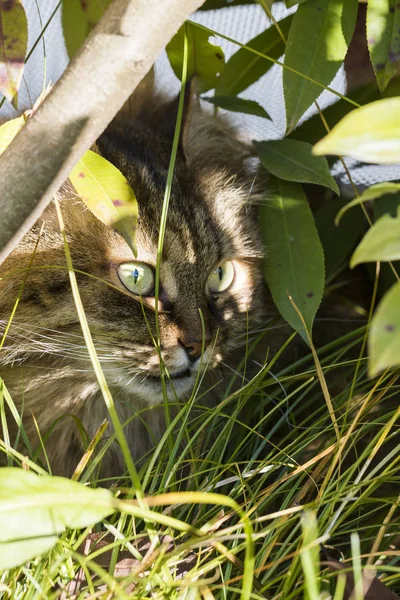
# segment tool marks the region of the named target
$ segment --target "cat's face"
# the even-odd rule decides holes
[[[196,174],[179,158],[173,183],[161,260],[158,311],[158,327],[161,355],[177,397],[188,395],[200,370],[213,369],[228,359],[231,352],[242,347],[245,355],[247,334],[260,324],[264,304],[261,268],[261,251],[253,215],[244,189],[240,189],[228,174],[217,168]],[[140,207],[136,242],[138,250],[136,258],[119,234],[101,224],[67,188],[61,202],[73,262],[86,315],[107,380],[111,385],[147,403],[159,403],[162,398],[159,353],[155,347],[157,332],[154,290],[159,230],[166,178],[166,167],[155,166],[152,155],[142,159],[119,142],[115,147],[110,139],[99,144],[99,150],[122,171],[135,191]],[[65,266],[64,250],[53,205],[44,214],[45,228],[38,247],[33,269],[29,275],[5,352],[17,362],[50,364],[62,362],[73,371],[88,372],[88,380],[92,375]],[[3,267],[2,272],[26,266],[39,230],[37,225]],[[0,304],[3,320],[16,295],[19,281],[6,278],[1,285]],[[36,268],[47,264],[63,268]]]

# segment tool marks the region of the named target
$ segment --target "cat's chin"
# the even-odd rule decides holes
[[[163,386],[161,376],[156,374],[152,375],[147,374],[142,378],[136,378],[127,382],[119,381],[119,387],[123,388],[123,393],[129,396],[138,398],[147,405],[155,405],[163,403]],[[172,402],[177,399],[181,400],[189,397],[195,383],[197,375],[197,371],[187,368],[164,377],[165,384],[168,400]]]

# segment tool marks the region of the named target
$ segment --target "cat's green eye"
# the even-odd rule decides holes
[[[121,281],[128,290],[137,295],[146,296],[152,295],[154,290],[154,273],[151,267],[150,267],[144,263],[136,262],[130,262],[128,263],[124,263],[118,266],[118,274]]]
[[[233,263],[229,261],[219,264],[217,268],[213,270],[208,279],[207,284],[209,290],[213,293],[218,293],[226,291],[229,288],[233,281],[235,273]]]

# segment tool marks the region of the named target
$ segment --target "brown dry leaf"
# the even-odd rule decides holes
[[[400,600],[398,596],[391,591],[388,587],[377,578],[372,575],[371,571],[365,570],[363,572],[363,596],[364,600]],[[355,586],[354,577],[352,572],[345,572],[346,579],[345,590],[343,600],[353,600]],[[330,558],[328,561],[321,563],[323,566],[327,566],[332,572],[346,570],[350,567],[334,559]]]
[[[28,38],[28,27],[25,11],[20,0],[0,0],[0,92],[11,102],[16,106],[17,102],[17,94],[23,73],[24,65],[24,60],[27,48]]]
[[[140,539],[130,542],[144,558],[141,560],[135,559],[128,550],[122,550],[119,554],[119,559],[116,564],[113,576],[120,580],[135,574],[139,577],[149,569],[158,554],[159,547],[155,552],[149,537],[146,536]],[[109,570],[113,548],[107,549],[114,541],[114,537],[109,533],[91,533],[84,541],[79,550],[84,556],[90,556],[90,554],[103,548],[105,551],[94,559],[97,564],[107,571]],[[87,580],[83,569],[79,569],[75,577],[66,587],[62,592],[60,596],[60,600],[73,600],[77,598],[87,584]],[[174,575],[176,579],[182,578],[193,567],[197,560],[197,556],[194,552],[190,552],[177,566]],[[174,546],[173,539],[166,535],[161,540],[162,545],[166,551],[172,550]],[[102,583],[95,585],[96,592],[107,592],[107,586]],[[125,593],[129,594],[135,589],[135,583],[131,583],[127,586],[124,586]]]

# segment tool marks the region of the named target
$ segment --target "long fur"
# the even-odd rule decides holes
[[[207,365],[211,376],[220,375],[223,362],[231,370],[236,368],[235,354],[242,358],[248,331],[257,330],[265,323],[266,294],[261,269],[262,250],[252,199],[256,174],[249,171],[250,146],[237,139],[232,131],[222,122],[202,113],[196,104],[190,114],[185,115],[184,134],[176,163],[161,265],[160,330],[162,358],[170,373],[189,369],[190,374],[173,380],[175,393],[168,384],[169,397],[184,401],[189,397],[198,371]],[[107,414],[86,349],[71,291],[55,207],[51,205],[0,269],[0,335],[4,330],[43,223],[44,229],[17,311],[0,356],[0,373],[23,417],[24,424],[33,445],[39,444],[35,420],[42,436],[47,434],[46,448],[53,472],[70,476],[84,450],[74,416],[81,420],[90,439]],[[122,422],[131,419],[125,430],[132,456],[138,461],[161,436],[165,428],[158,355],[152,340],[155,330],[154,298],[144,298],[142,302],[124,287],[117,275],[117,265],[134,260],[130,249],[122,238],[95,218],[86,208],[70,185],[65,184],[59,194],[70,248],[84,307],[99,356]],[[97,142],[95,149],[120,169],[134,190],[139,202],[139,217],[137,233],[138,259],[155,268],[160,219],[172,142],[171,133],[175,124],[176,104],[152,105],[142,100],[133,113],[125,109]],[[227,259],[234,262],[236,276],[230,290],[216,298],[206,290],[206,281],[212,270]],[[111,476],[123,471],[123,460],[115,444],[103,461],[103,475]],[[197,343],[204,338],[206,348],[203,358],[191,364],[181,340]],[[8,421],[12,436],[16,436],[16,427],[10,414]]]

